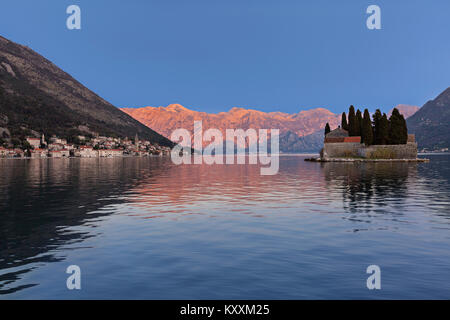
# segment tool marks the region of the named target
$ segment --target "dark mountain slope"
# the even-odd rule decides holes
[[[85,131],[97,132],[102,135],[134,138],[137,133],[141,139],[145,139],[164,146],[171,146],[172,142],[157,133],[118,109],[85,87],[45,58],[26,47],[0,37],[0,127],[6,127],[13,133],[20,133],[25,128],[48,134],[56,134],[64,138]]]
[[[410,132],[416,134],[416,138],[419,146],[419,148],[426,148],[432,150],[450,147],[450,86],[435,99],[430,101],[429,101],[412,116],[406,120]]]

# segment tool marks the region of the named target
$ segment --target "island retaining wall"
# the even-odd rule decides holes
[[[378,145],[366,146],[360,143],[325,143],[321,156],[324,158],[344,158],[359,157],[371,159],[417,159],[417,143],[413,142],[410,142],[402,145]]]

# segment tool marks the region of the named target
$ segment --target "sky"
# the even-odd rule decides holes
[[[234,107],[252,108],[263,111],[279,111],[293,113],[322,106],[336,113],[347,110],[350,104],[371,110],[378,108],[386,112],[397,104],[422,105],[450,86],[450,0],[370,0],[328,0],[158,0],[15,0],[2,2],[0,10],[0,35],[33,49],[70,74],[87,87],[118,107],[166,106],[173,103],[179,103],[190,109],[208,112],[226,111]],[[67,7],[74,4],[81,8],[81,30],[70,30],[66,27]],[[369,30],[366,25],[368,5],[377,4],[381,10],[381,30]]]

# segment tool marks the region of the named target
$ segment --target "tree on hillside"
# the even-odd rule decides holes
[[[406,122],[403,116],[399,112],[397,108],[393,108],[392,114],[389,120],[390,124],[389,131],[389,144],[406,144],[407,140],[407,131]]]
[[[355,134],[357,130],[356,121],[355,110],[352,104],[349,109],[348,124],[349,137],[350,136],[356,136],[356,134]]]
[[[356,117],[355,115],[356,121],[356,129],[355,136],[361,136],[362,134],[362,129],[363,121],[361,111],[358,109],[356,112]]]
[[[378,108],[373,115],[373,131],[374,135],[373,144],[380,144],[380,121],[381,123],[382,114],[380,110]]]
[[[326,135],[331,132],[331,130],[329,124],[330,123],[326,123],[325,130],[325,135]]]
[[[347,121],[347,117],[345,112],[342,113],[341,122],[341,128],[348,131],[349,130]]]
[[[389,144],[389,130],[390,126],[389,121],[386,114],[384,112],[383,114],[380,121],[379,128],[377,135],[378,135],[378,140],[376,143],[376,144],[383,145]]]
[[[27,140],[23,140],[25,141],[22,141],[20,148],[25,151],[26,150],[30,150],[34,149]]]
[[[373,143],[373,130],[372,123],[370,117],[370,115],[368,109],[365,109],[364,114],[363,120],[362,135],[362,139],[366,146],[374,144]]]

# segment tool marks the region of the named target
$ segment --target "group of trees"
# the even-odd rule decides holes
[[[388,119],[386,114],[377,109],[373,116],[373,120],[371,120],[369,111],[365,109],[363,115],[359,109],[355,111],[354,107],[350,105],[348,119],[345,112],[342,113],[341,126],[344,130],[348,130],[349,136],[361,136],[361,142],[367,145],[403,144],[407,144],[408,134],[406,121],[405,119],[396,108],[393,109],[392,114]],[[328,122],[325,128],[325,135],[331,131]]]

